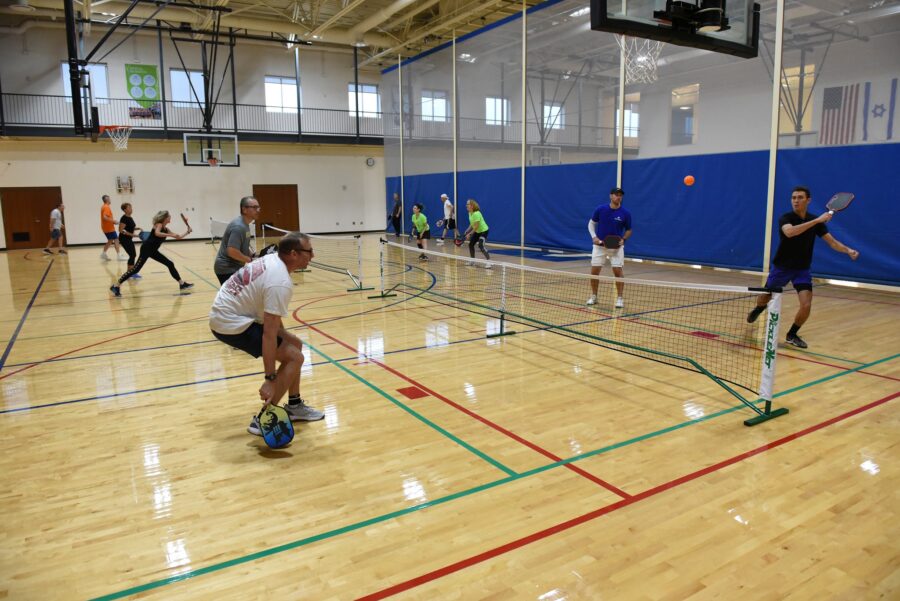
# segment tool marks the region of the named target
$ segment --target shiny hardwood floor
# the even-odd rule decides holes
[[[213,340],[205,319],[215,291],[211,246],[192,241],[163,248],[195,288],[184,296],[162,267],[152,264],[114,300],[106,290],[124,264],[99,261],[96,248],[74,248],[68,258],[21,251],[0,253],[2,354],[0,377],[0,510],[3,516],[0,598],[309,599],[399,598],[410,599],[897,599],[900,590],[900,294],[830,286],[816,289],[812,317],[803,330],[810,349],[780,348],[776,391],[791,414],[750,429],[741,424],[749,414],[704,377],[536,329],[499,339],[485,339],[486,317],[416,298],[374,299],[347,289],[343,276],[318,270],[297,275],[290,324],[306,343],[302,390],[307,401],[327,414],[322,422],[301,424],[290,448],[271,452],[245,430],[256,404],[262,364]],[[628,263],[628,276],[715,283],[757,284],[751,275]],[[367,277],[377,274],[377,236],[365,238]],[[584,271],[584,261],[542,265]],[[784,313],[792,316],[797,301],[788,294]]]

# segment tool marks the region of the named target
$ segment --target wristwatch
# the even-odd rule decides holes
[[[272,374],[267,374],[264,376],[265,380],[270,381],[275,381],[277,377],[277,373],[270,373]]]

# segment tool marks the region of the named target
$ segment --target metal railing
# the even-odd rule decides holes
[[[303,135],[378,138],[396,138],[401,133],[401,119],[397,113],[363,112],[358,119],[354,111],[346,109],[301,108],[300,111],[262,105],[219,103],[213,109],[212,127],[213,131],[296,136]],[[104,125],[126,125],[138,130],[157,131],[203,131],[203,112],[196,103],[169,100],[144,108],[132,99],[103,98],[93,101],[99,112],[99,122]],[[71,98],[64,96],[4,93],[2,97],[2,127],[25,128],[19,135],[28,135],[27,128],[73,128]],[[607,127],[569,125],[556,129],[541,128],[538,123],[528,122],[525,127],[527,144],[593,148],[614,148],[616,143],[615,129]],[[476,117],[467,117],[458,119],[457,135],[460,142],[510,143],[520,144],[522,135],[521,122],[511,121],[496,125]],[[413,114],[403,116],[402,130],[404,138],[452,142],[455,124],[452,119],[440,121]],[[639,146],[637,136],[626,138],[626,148],[635,148]]]

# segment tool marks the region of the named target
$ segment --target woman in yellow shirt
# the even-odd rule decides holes
[[[422,250],[427,250],[427,241],[430,237],[430,228],[426,217],[423,212],[423,205],[417,202],[413,207],[413,214],[412,219],[416,235],[417,247]],[[423,252],[419,257],[420,260],[427,262],[428,258]]]
[[[466,229],[465,234],[466,239],[469,240],[469,253],[472,259],[475,255],[475,245],[478,244],[479,248],[486,260],[490,261],[490,255],[485,246],[489,228],[480,211],[480,207],[474,199],[470,199],[466,201],[466,206],[469,216],[470,226]],[[490,269],[493,265],[489,262],[485,264],[485,269]],[[469,265],[474,265],[474,263],[469,263]]]

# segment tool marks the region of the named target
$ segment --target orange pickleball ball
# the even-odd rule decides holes
[[[691,175],[688,175],[684,177],[684,184],[688,186],[692,186],[695,182],[695,178]]]

